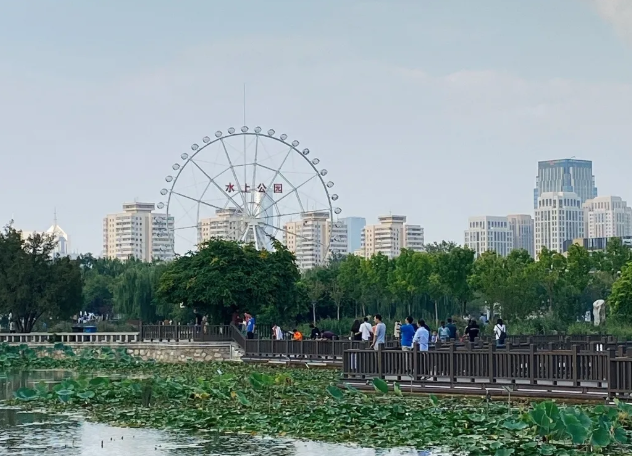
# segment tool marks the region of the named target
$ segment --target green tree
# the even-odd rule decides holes
[[[12,314],[19,332],[31,332],[35,324],[41,317],[60,318],[67,318],[80,310],[82,305],[82,282],[81,271],[78,263],[66,257],[52,257],[56,242],[50,236],[35,234],[24,240],[20,232],[9,226],[0,235],[0,313]]]
[[[394,265],[389,280],[389,287],[392,294],[397,300],[406,306],[407,315],[413,315],[413,309],[416,302],[420,300],[424,293],[428,293],[430,277],[433,271],[433,266],[432,261],[429,255],[402,248],[401,254],[393,260]]]
[[[363,279],[362,264],[366,259],[353,255],[348,255],[340,264],[338,271],[337,283],[344,295],[354,306],[354,316],[358,317],[358,306],[362,301],[363,286],[362,279]],[[361,313],[366,316],[364,305],[361,305]]]
[[[612,287],[612,291],[608,299],[608,304],[611,309],[613,314],[628,321],[632,320],[632,261],[622,268],[621,274]]]
[[[147,263],[134,262],[120,275],[115,280],[112,288],[115,302],[114,309],[117,312],[123,314],[132,319],[139,319],[145,322],[155,322],[159,319],[158,310],[158,298],[156,295],[156,291],[160,277],[166,266],[162,264],[158,265]]]
[[[285,321],[295,318],[300,311],[298,281],[300,277],[293,254],[278,242],[274,241],[275,252],[255,250],[254,245],[214,239],[202,244],[199,250],[180,257],[167,265],[159,280],[158,291],[158,298],[172,305],[180,305],[197,310],[209,316],[212,322],[228,322],[234,312],[248,311],[268,323],[273,319],[281,318]]]
[[[466,314],[467,304],[472,297],[472,290],[470,286],[469,278],[472,274],[474,265],[475,252],[467,247],[451,246],[443,250],[438,250],[434,255],[434,269],[445,293],[456,300],[459,304],[462,316]]]

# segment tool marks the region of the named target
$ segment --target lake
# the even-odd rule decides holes
[[[47,456],[119,456],[125,454],[153,455],[204,456],[312,456],[320,454],[330,456],[437,456],[441,453],[408,449],[379,450],[288,439],[276,439],[247,436],[222,436],[212,433],[195,433],[142,429],[120,428],[86,421],[80,416],[49,415],[43,412],[24,412],[17,408],[0,408],[0,455]],[[40,381],[55,383],[72,376],[71,371],[37,370],[35,371],[11,373],[6,376],[0,376],[0,401],[12,397],[13,392],[21,387],[31,387]]]

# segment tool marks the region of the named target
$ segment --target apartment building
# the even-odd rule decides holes
[[[110,258],[116,258],[123,260],[133,257],[148,262],[154,260],[170,261],[174,258],[174,218],[163,213],[154,213],[155,203],[132,202],[123,204],[123,212],[107,215],[103,221],[103,256]]]

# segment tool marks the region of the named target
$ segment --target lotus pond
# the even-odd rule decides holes
[[[622,455],[631,453],[632,407],[628,404],[572,406],[548,401],[539,403],[496,401],[477,399],[404,396],[399,389],[389,393],[381,381],[374,382],[375,395],[364,393],[340,383],[339,373],[331,370],[294,369],[252,366],[239,363],[209,363],[161,364],[133,359],[122,350],[114,351],[108,349],[84,351],[78,357],[67,347],[56,345],[47,349],[49,357],[25,346],[11,347],[0,344],[0,372],[20,372],[28,377],[36,369],[66,369],[55,381],[38,381],[15,389],[10,404],[23,411],[44,410],[55,415],[80,412],[86,420],[118,427],[132,428],[139,433],[155,429],[223,439],[243,439],[247,436],[264,436],[274,438],[271,442],[283,442],[290,438],[319,442],[355,445],[368,448],[416,448],[414,453],[379,453],[384,454],[418,454],[418,450],[445,448],[449,454],[505,456],[514,455],[574,455],[593,454]],[[345,454],[327,450],[331,454]]]

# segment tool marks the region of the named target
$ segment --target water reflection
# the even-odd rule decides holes
[[[158,456],[303,456],[323,455],[332,456],[428,456],[439,454],[408,449],[378,450],[321,443],[242,436],[222,436],[206,433],[169,432],[149,429],[137,429],[121,428],[86,422],[79,416],[48,415],[42,412],[24,412],[16,408],[0,408],[0,455],[45,456],[66,456],[70,455],[93,456],[118,456],[126,454],[150,454]],[[48,370],[23,373],[12,373],[5,377],[0,377],[0,400],[11,397],[14,391],[21,387],[32,387],[40,381],[55,383],[72,376],[72,372]]]
[[[0,400],[5,400],[13,397],[13,392],[22,387],[34,388],[35,385],[41,381],[54,384],[60,382],[65,379],[73,376],[73,372],[65,370],[35,370],[31,371],[9,372],[5,374],[0,374]]]

